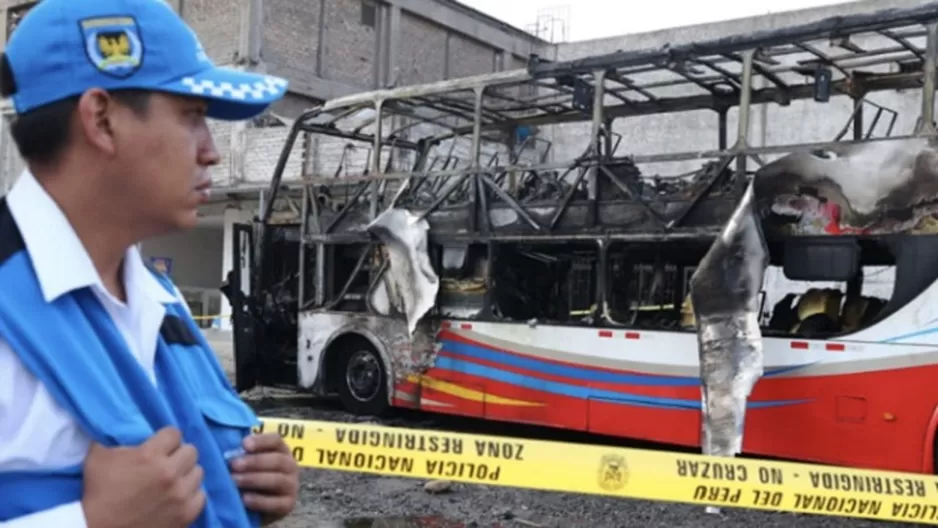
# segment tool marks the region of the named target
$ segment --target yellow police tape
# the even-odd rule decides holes
[[[583,493],[635,499],[897,521],[909,521],[938,525],[938,478],[919,474],[851,469],[819,465],[734,458],[725,458],[660,451],[598,446],[372,425],[290,420],[264,417],[255,432],[277,432],[286,440],[300,466],[390,476],[454,481],[560,492]]]

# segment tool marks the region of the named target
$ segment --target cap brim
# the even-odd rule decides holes
[[[264,112],[270,105],[283,97],[287,93],[288,81],[282,78],[221,67],[212,67],[203,71],[160,86],[161,90],[184,95],[190,95],[204,98],[209,101],[207,115],[215,119],[231,121],[250,119]]]

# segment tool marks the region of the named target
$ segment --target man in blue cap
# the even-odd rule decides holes
[[[219,68],[208,59],[195,34],[163,0],[42,0],[19,24],[0,59],[0,87],[18,113],[10,131],[28,168],[0,204],[0,524],[5,528],[253,527],[285,517],[294,508],[298,491],[298,469],[284,441],[276,435],[251,435],[258,418],[234,391],[175,287],[166,277],[144,264],[136,246],[141,240],[194,227],[210,186],[208,168],[220,161],[205,118],[240,121],[257,115],[286,93],[286,80]]]

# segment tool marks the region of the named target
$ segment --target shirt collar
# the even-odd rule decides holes
[[[91,259],[67,218],[57,204],[27,169],[21,175],[7,195],[7,202],[12,216],[20,232],[39,282],[45,301],[52,302],[63,295],[84,287],[104,287]],[[146,267],[136,246],[131,246],[125,255],[124,264],[124,278],[127,291],[139,292],[156,302],[167,304],[179,302],[177,298],[165,289]]]

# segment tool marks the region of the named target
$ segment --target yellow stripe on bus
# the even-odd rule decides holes
[[[545,405],[542,403],[525,401],[502,397],[458,385],[454,383],[436,379],[426,376],[409,375],[407,379],[408,381],[433,390],[470,401],[512,406],[516,406],[539,407]]]

